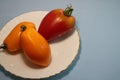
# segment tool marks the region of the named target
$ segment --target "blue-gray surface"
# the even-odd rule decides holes
[[[77,22],[76,25],[78,28],[80,34],[81,42],[80,46],[81,46],[79,53],[75,60],[69,68],[63,72],[57,75],[53,76],[49,78],[41,79],[42,80],[120,80],[120,31],[120,0],[0,0],[0,29],[10,20],[17,16],[26,12],[46,10],[50,11],[51,10],[57,8],[64,8],[71,3],[74,9],[73,15],[75,16]],[[27,80],[15,76],[11,74],[6,72],[1,66],[0,69],[0,80]]]

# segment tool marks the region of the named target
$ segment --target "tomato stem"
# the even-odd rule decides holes
[[[25,31],[27,27],[24,25],[21,26],[21,31]]]
[[[71,16],[73,10],[72,6],[68,6],[64,11],[64,15],[69,17],[70,16]]]
[[[0,49],[6,49],[7,47],[7,46],[3,44],[3,45],[0,46]]]

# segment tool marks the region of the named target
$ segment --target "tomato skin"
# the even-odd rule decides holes
[[[23,21],[25,22],[21,22],[14,27],[7,36],[4,40],[3,42],[4,46],[3,44],[3,49],[4,47],[5,46],[9,52],[16,52],[20,50],[21,50],[20,41],[21,30],[21,26],[23,26],[23,25],[27,27],[28,28],[32,28],[36,29],[34,24],[31,22]],[[2,49],[2,46],[0,46],[1,47]]]
[[[41,67],[45,67],[49,65],[51,61],[51,50],[49,44],[46,39],[35,30],[36,29],[31,28],[27,29],[27,27],[24,31],[23,29],[23,32],[22,32],[20,37],[21,41],[21,46],[24,52],[24,54],[28,60],[29,61],[32,63],[37,65]]]
[[[51,11],[44,17],[44,18],[39,27],[38,32],[43,36],[47,39],[46,40],[50,41],[60,36],[61,36],[73,28],[74,28],[75,24],[75,18],[72,16],[67,16],[64,14],[64,10],[62,9],[55,9]]]

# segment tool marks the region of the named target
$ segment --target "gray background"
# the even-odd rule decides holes
[[[0,29],[9,21],[15,17],[27,12],[36,11],[49,11],[56,8],[66,8],[67,5],[72,4],[72,5],[74,9],[73,15],[75,16],[76,20],[76,25],[79,31],[81,40],[80,50],[78,55],[72,64],[68,69],[57,75],[48,78],[42,79],[40,80],[120,80],[120,0],[0,0]],[[7,72],[0,66],[0,80],[27,80],[15,76]]]

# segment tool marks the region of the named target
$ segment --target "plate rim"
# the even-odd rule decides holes
[[[50,75],[46,77],[42,77],[43,78],[47,78],[55,75],[60,73],[64,71],[68,68],[69,68],[70,64],[71,66],[72,64],[78,55],[80,50],[80,34],[76,26],[75,27],[76,32],[77,30],[77,34],[79,39],[78,42],[79,40],[79,45],[77,51],[77,52],[74,58],[69,65],[68,65],[62,70],[54,74]],[[8,21],[0,30],[0,35],[1,33],[1,32],[8,23],[14,19],[22,15],[27,14],[33,12],[50,12],[48,11],[30,11],[32,12],[27,12],[19,15]],[[0,66],[4,68],[5,71],[9,72],[9,73],[22,78],[27,78],[19,75],[17,75],[15,74],[6,69],[3,65],[2,66],[0,62]],[[41,77],[38,78],[32,78],[34,77],[28,79],[41,79]]]

